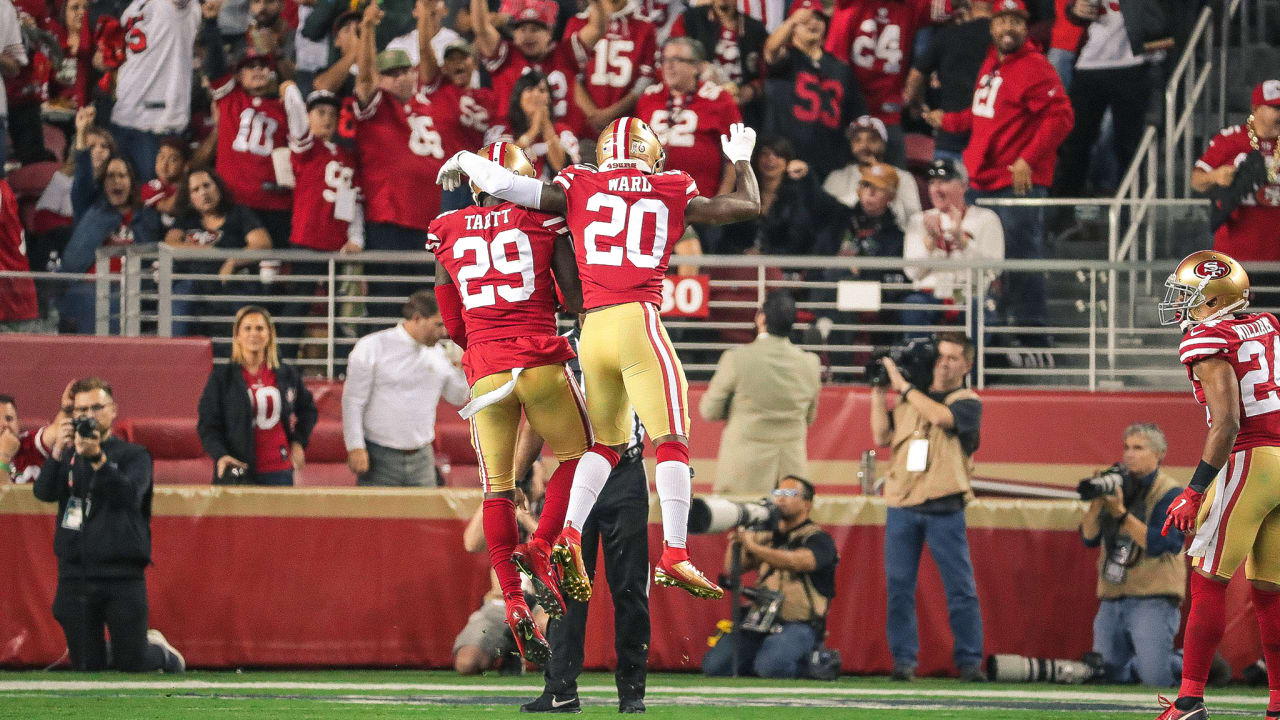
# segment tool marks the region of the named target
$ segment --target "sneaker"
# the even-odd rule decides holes
[[[664,543],[663,554],[655,570],[654,579],[658,585],[684,589],[696,597],[706,599],[721,599],[724,594],[723,589],[715,583],[707,579],[705,575],[693,565],[684,548],[670,548]]]
[[[979,665],[966,665],[959,668],[959,672],[958,679],[962,682],[981,683],[987,681],[987,678]]]
[[[162,669],[163,673],[184,673],[186,668],[185,658],[176,648],[172,646],[158,629],[149,629],[146,634],[147,643],[159,646],[162,650],[164,655],[164,664]]]
[[[535,538],[529,542],[520,544],[513,550],[512,560],[522,572],[530,578],[534,591],[534,596],[537,602],[551,618],[561,618],[566,609],[554,574],[550,556],[552,550],[543,539]]]
[[[570,713],[577,714],[582,712],[578,695],[557,696],[549,691],[544,691],[538,698],[520,706],[520,712],[537,713]]]
[[[590,600],[592,591],[591,580],[582,557],[580,531],[567,525],[560,533],[551,552],[551,560],[560,566],[560,588],[565,594],[584,604]]]
[[[916,666],[907,664],[895,664],[891,676],[893,680],[901,682],[909,682],[913,680]]]
[[[1198,699],[1183,704],[1190,706],[1185,709],[1179,708],[1176,702],[1186,700],[1182,698],[1172,702],[1162,696],[1158,696],[1158,700],[1164,711],[1155,720],[1207,720],[1209,716],[1202,700]]]
[[[506,621],[515,639],[521,656],[533,663],[544,667],[549,661],[551,656],[550,646],[535,622],[526,603],[521,599],[516,600],[508,600],[506,604]]]
[[[630,714],[641,714],[646,713],[646,708],[642,699],[638,698],[627,698],[620,700],[619,707],[619,713]]]

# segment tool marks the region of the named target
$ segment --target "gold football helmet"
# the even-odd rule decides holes
[[[477,154],[487,159],[500,164],[507,169],[517,174],[532,178],[537,175],[535,167],[525,150],[514,143],[500,140],[483,147]],[[470,183],[473,199],[479,205],[482,192],[473,182]]]
[[[597,164],[600,168],[613,167],[634,167],[646,173],[657,173],[662,171],[665,161],[665,152],[656,134],[645,122],[635,117],[624,116],[612,122],[601,132],[597,144]]]
[[[1179,324],[1184,327],[1209,321],[1244,309],[1249,304],[1250,284],[1247,274],[1239,262],[1223,253],[1210,250],[1201,250],[1188,255],[1165,281],[1166,293],[1164,301],[1159,304],[1160,323],[1165,325]]]

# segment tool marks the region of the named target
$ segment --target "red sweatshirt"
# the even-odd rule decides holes
[[[1052,184],[1057,151],[1073,126],[1074,116],[1070,101],[1056,72],[1044,56],[1028,42],[1023,47],[1001,60],[993,45],[981,67],[971,109],[943,114],[942,130],[953,133],[972,133],[964,158],[972,187],[981,191],[997,190],[1012,185],[1012,174],[1008,167],[1021,157],[1031,165],[1033,184],[1046,187]]]

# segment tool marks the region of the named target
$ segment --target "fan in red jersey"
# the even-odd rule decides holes
[[[654,573],[658,584],[683,588],[698,597],[719,598],[724,592],[694,567],[685,548],[691,484],[688,449],[689,421],[686,383],[682,367],[658,316],[662,281],[674,244],[689,223],[724,224],[756,217],[760,212],[759,188],[749,161],[756,141],[754,131],[738,123],[720,141],[737,174],[734,192],[709,198],[699,196],[696,182],[684,171],[663,171],[665,152],[653,131],[639,118],[625,117],[610,123],[597,142],[598,166],[571,166],[549,184],[513,173],[500,164],[471,153],[460,153],[446,162],[438,179],[446,189],[459,186],[465,173],[477,189],[523,206],[563,214],[573,235],[586,312],[580,343],[580,359],[587,388],[587,407],[597,442],[578,462],[563,529],[553,551],[566,587],[590,586],[582,564],[580,531],[606,479],[630,439],[632,405],[655,443],[657,459],[656,483],[663,514],[664,552]]]
[[[1187,553],[1192,558],[1191,603],[1185,630],[1182,681],[1177,699],[1172,703],[1160,697],[1165,709],[1156,720],[1202,720],[1208,717],[1203,696],[1214,652],[1224,632],[1227,584],[1243,562],[1258,620],[1270,692],[1266,717],[1280,717],[1280,482],[1280,374],[1280,323],[1271,313],[1247,313],[1251,291],[1248,275],[1236,260],[1221,252],[1205,250],[1189,254],[1166,280],[1166,298],[1159,306],[1161,324],[1179,324],[1187,331],[1178,351],[1193,386],[1197,402],[1206,406],[1209,429],[1201,460],[1188,487],[1170,504],[1163,528],[1196,533]]]
[[[551,120],[557,123],[578,124],[574,84],[575,69],[570,42],[556,44],[552,36],[558,7],[552,0],[528,0],[513,15],[508,24],[512,36],[510,40],[503,38],[491,19],[487,0],[470,0],[470,15],[475,34],[474,44],[490,76],[493,90],[501,105],[499,115],[505,120],[510,110],[506,104],[518,79],[528,72],[536,72],[545,75],[551,91]]]
[[[288,116],[291,165],[294,177],[295,215],[290,242],[293,246],[329,252],[359,253],[364,247],[363,211],[360,190],[355,184],[356,164],[354,153],[347,147],[334,143],[341,100],[336,95],[324,90],[313,91],[305,101],[295,83],[286,82],[281,90]]]
[[[527,153],[533,160],[537,178],[550,180],[566,166],[580,161],[580,150],[578,138],[569,125],[554,120],[551,109],[552,93],[547,77],[536,71],[528,71],[518,79],[512,89],[505,121],[492,126],[486,134],[486,140],[493,142],[501,139],[513,142]]]
[[[588,137],[597,133],[608,123],[630,112],[645,89],[654,82],[654,61],[657,54],[656,33],[654,25],[643,12],[640,0],[591,0],[587,9],[571,18],[566,26],[565,33],[572,45],[578,85],[576,99],[582,117],[577,129],[579,135]]]
[[[7,181],[0,177],[0,271],[27,272],[31,270],[27,256],[25,236],[19,216],[16,196]],[[34,281],[29,277],[0,278],[0,327],[7,323],[35,320],[38,314],[37,299]]]
[[[0,482],[9,481],[20,484],[33,482],[39,474],[44,461],[49,457],[60,426],[69,421],[70,414],[60,411],[50,423],[36,430],[21,430],[16,401],[11,395],[0,394]],[[70,406],[70,401],[65,392],[62,406]]]
[[[474,399],[458,413],[470,421],[472,442],[478,455],[484,492],[483,523],[490,560],[505,597],[507,621],[525,658],[545,666],[551,650],[532,618],[523,595],[517,566],[530,575],[539,602],[552,617],[561,617],[565,607],[551,565],[551,546],[562,526],[577,461],[590,446],[592,436],[580,390],[565,364],[575,356],[566,339],[556,334],[556,283],[562,290],[570,313],[579,312],[582,298],[564,217],[527,209],[474,189],[475,206],[442,214],[430,224],[427,246],[441,266],[435,290],[442,316],[451,337],[465,349],[463,364]],[[534,430],[548,441],[561,463],[549,480],[538,528],[529,542],[519,547],[515,506],[514,449],[522,411]],[[498,166],[532,179],[536,173],[526,153],[511,143],[495,142],[480,152]],[[589,600],[589,587],[569,585],[565,588],[580,601]]]

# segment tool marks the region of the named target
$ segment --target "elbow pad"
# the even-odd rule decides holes
[[[515,174],[500,164],[473,153],[463,153],[458,160],[458,164],[474,185],[484,192],[504,200],[535,209],[539,207],[543,184],[540,180]]]
[[[467,346],[465,323],[462,316],[462,302],[456,286],[436,284],[434,290],[441,316],[452,341],[465,350]]]

